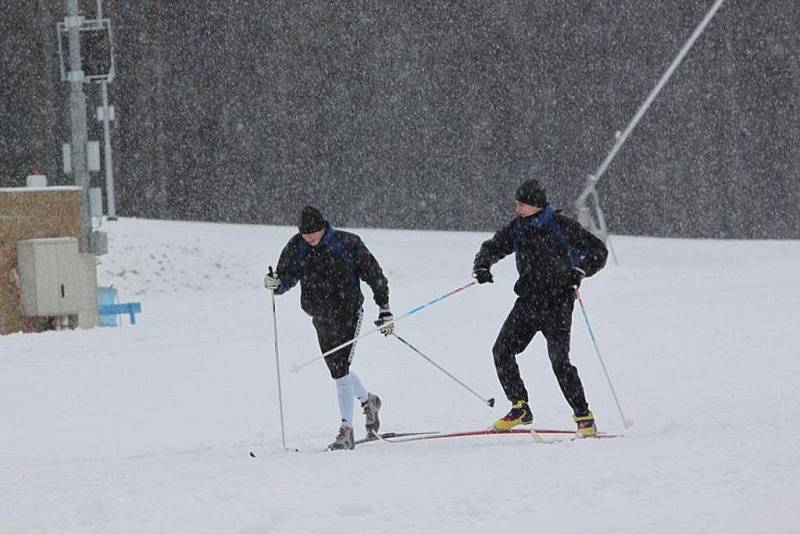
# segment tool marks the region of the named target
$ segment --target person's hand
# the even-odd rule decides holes
[[[578,288],[580,285],[582,280],[585,276],[586,272],[577,267],[572,267],[567,274],[567,283],[569,287]]]
[[[394,319],[393,315],[389,309],[382,309],[379,314],[378,318],[375,322],[375,325],[381,327],[379,331],[386,336],[392,335],[394,332]]]
[[[280,283],[280,279],[277,274],[273,272],[272,267],[269,267],[269,271],[264,278],[264,287],[269,290],[275,291],[279,287]]]
[[[479,284],[489,283],[493,283],[493,276],[488,268],[479,268],[475,269],[472,275],[476,280]]]

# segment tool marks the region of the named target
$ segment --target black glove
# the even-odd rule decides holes
[[[374,324],[380,327],[380,332],[386,336],[392,335],[394,332],[394,319],[393,315],[389,309],[382,309],[379,314],[378,318]]]
[[[580,286],[582,280],[585,276],[585,271],[577,267],[572,267],[567,274],[567,283],[568,287],[572,287],[577,288]]]
[[[479,284],[489,283],[493,283],[493,276],[488,268],[479,268],[475,269],[472,276],[476,279]]]

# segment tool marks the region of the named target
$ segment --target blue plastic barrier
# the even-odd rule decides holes
[[[102,305],[98,307],[98,312],[100,316],[115,314],[116,315],[128,313],[131,325],[136,324],[135,314],[142,312],[141,303],[137,302],[132,302],[130,303],[125,303]]]
[[[98,287],[98,312],[101,326],[118,326],[118,315],[123,314],[128,314],[131,325],[136,325],[136,314],[142,311],[141,303],[137,302],[119,303],[117,289],[112,287]]]
[[[100,324],[101,327],[114,327],[118,326],[117,314],[104,314],[99,310],[104,306],[117,304],[118,300],[118,292],[116,288],[112,287],[98,287],[97,291],[98,309]]]

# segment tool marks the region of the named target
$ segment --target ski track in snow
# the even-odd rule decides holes
[[[800,533],[798,465],[800,355],[797,340],[800,293],[793,277],[800,260],[799,241],[724,241],[613,237],[619,261],[584,283],[582,293],[607,366],[626,415],[636,423],[623,438],[535,445],[526,435],[488,436],[403,443],[369,443],[351,452],[321,452],[339,427],[335,388],[321,361],[293,374],[290,366],[319,355],[311,322],[299,309],[299,288],[277,299],[287,445],[300,453],[281,450],[270,300],[260,282],[294,228],[123,219],[103,226],[110,233],[110,252],[99,267],[100,284],[118,287],[122,301],[142,301],[138,325],[101,329],[0,337],[0,533],[171,532],[259,534],[309,532],[341,533],[540,532],[591,533]],[[510,257],[493,268],[496,284],[468,289],[398,323],[398,333],[485,397],[497,397],[492,410],[394,339],[370,335],[359,342],[353,366],[368,388],[383,397],[382,431],[484,429],[509,409],[492,367],[491,345],[513,301],[514,264]],[[381,263],[390,282],[392,308],[396,315],[469,282],[472,258],[488,233],[357,230]],[[536,427],[573,428],[570,413],[549,367],[543,341],[539,335],[518,361],[532,398]],[[625,431],[578,309],[573,316],[572,354],[601,430],[616,433]],[[367,319],[378,313],[365,287]],[[365,432],[357,409],[357,439]]]

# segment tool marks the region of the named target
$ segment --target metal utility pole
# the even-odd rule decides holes
[[[112,153],[110,141],[110,114],[108,102],[108,82],[111,81],[112,71],[107,79],[101,80],[101,86],[103,113],[104,146],[106,185],[107,209],[107,218],[112,221],[117,219],[115,205],[115,198],[113,168]],[[103,17],[102,0],[97,0],[97,20],[102,21]]]
[[[155,80],[155,93],[157,97],[157,117],[155,123],[156,133],[155,146],[156,156],[157,182],[158,186],[156,192],[157,197],[156,201],[158,217],[163,218],[168,218],[168,197],[166,151],[167,141],[165,131],[165,117],[167,113],[165,104],[163,84],[166,74],[163,62],[164,51],[162,39],[166,33],[165,29],[166,19],[162,14],[161,0],[156,0],[155,7],[157,18],[153,41],[155,60],[154,76]]]
[[[72,168],[75,184],[82,188],[80,207],[81,231],[80,250],[86,253],[90,251],[90,235],[92,228],[89,210],[89,198],[90,178],[87,165],[87,139],[86,96],[83,90],[83,85],[85,78],[81,63],[80,36],[80,30],[83,19],[78,13],[78,0],[66,0],[67,16],[65,20],[65,27],[68,33],[69,45],[69,69],[68,78],[71,88],[70,96],[71,146],[71,156]]]
[[[110,112],[108,102],[108,81],[101,81],[101,88],[102,94],[103,116],[105,169],[106,181],[107,209],[107,214],[108,220],[117,220],[115,204],[115,197],[113,168],[112,153],[110,141]]]

